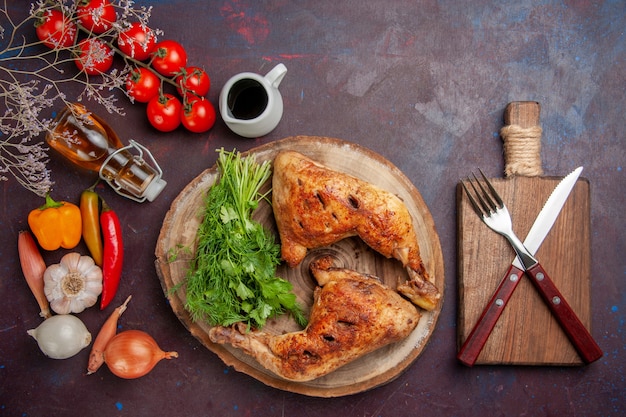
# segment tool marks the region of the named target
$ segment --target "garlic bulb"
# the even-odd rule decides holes
[[[27,331],[37,342],[42,352],[47,356],[54,359],[65,359],[74,356],[81,350],[90,344],[92,337],[82,321],[77,316],[69,315],[55,315],[47,319],[36,328]]]
[[[102,269],[94,263],[93,258],[73,252],[64,255],[59,264],[49,266],[44,273],[44,291],[53,311],[59,314],[80,313],[86,308],[95,304],[102,291]]]

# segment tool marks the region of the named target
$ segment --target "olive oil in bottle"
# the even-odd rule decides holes
[[[46,135],[48,145],[76,165],[99,173],[100,177],[107,182],[120,194],[136,201],[153,201],[163,189],[167,183],[161,178],[162,172],[148,150],[131,139],[129,146],[125,147],[115,132],[98,116],[90,112],[81,104],[73,103],[60,112],[54,122],[53,130]],[[148,155],[155,167],[147,163],[143,158],[144,153]],[[130,152],[133,147],[138,151],[138,156]]]

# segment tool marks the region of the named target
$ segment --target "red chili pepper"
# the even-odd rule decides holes
[[[103,252],[103,264],[102,268],[103,278],[103,288],[100,307],[102,311],[113,299],[117,291],[121,277],[123,260],[123,241],[119,219],[116,213],[103,201],[102,204],[102,211],[100,216],[100,220],[104,245]]]

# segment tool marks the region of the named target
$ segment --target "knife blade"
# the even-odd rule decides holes
[[[493,329],[524,273],[524,269],[519,259],[515,257],[500,283],[457,355],[457,359],[468,366],[473,366]],[[547,200],[534,222],[523,243],[533,257],[551,229],[582,171],[584,167],[578,167],[559,182]]]
[[[578,179],[583,169],[583,166],[577,168],[562,179],[557,185],[547,200],[534,222],[523,243],[527,250],[534,256],[537,251],[550,230]],[[519,269],[523,269],[519,257],[515,257],[511,264]]]

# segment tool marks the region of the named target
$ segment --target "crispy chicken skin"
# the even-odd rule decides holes
[[[366,354],[386,345],[406,338],[417,325],[420,317],[418,309],[393,290],[382,284],[377,278],[346,269],[332,268],[330,258],[323,258],[311,264],[311,271],[320,286],[316,288],[308,325],[303,331],[275,335],[260,331],[249,331],[245,325],[240,323],[231,327],[214,327],[209,332],[210,339],[215,343],[229,343],[255,358],[262,366],[285,379],[301,382],[321,377]]]
[[[275,157],[272,187],[272,205],[281,242],[281,256],[293,268],[304,259],[308,250],[325,246],[351,236],[359,236],[367,245],[387,258],[397,258],[407,269],[410,280],[398,286],[398,290],[416,304],[427,310],[433,310],[440,297],[440,293],[430,281],[422,260],[411,216],[403,202],[395,195],[357,178],[330,169],[297,152],[284,150]]]

